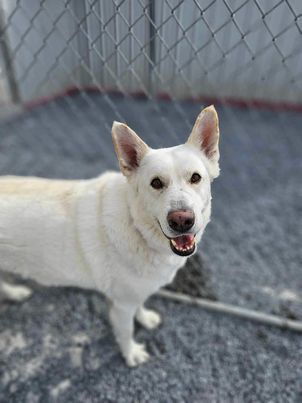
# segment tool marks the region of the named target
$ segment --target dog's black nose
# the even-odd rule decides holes
[[[191,229],[194,224],[195,220],[195,218],[194,213],[190,210],[176,210],[168,213],[167,220],[169,225],[174,231],[178,232],[183,233]]]

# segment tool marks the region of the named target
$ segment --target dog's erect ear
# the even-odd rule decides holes
[[[138,168],[141,161],[145,154],[148,152],[149,148],[140,138],[136,133],[125,124],[114,121],[112,128],[112,136],[115,149],[119,162],[122,173],[126,176],[128,176]]]
[[[211,179],[218,177],[219,173],[219,150],[218,146],[219,140],[219,125],[218,116],[216,111],[213,105],[202,110],[197,118],[191,133],[187,141],[187,143],[192,145],[202,151],[206,157],[207,161],[208,169]]]

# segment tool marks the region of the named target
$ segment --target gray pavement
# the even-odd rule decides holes
[[[291,402],[300,402],[302,398],[302,358],[301,335],[216,314],[210,314],[196,307],[183,305],[153,297],[148,305],[160,311],[164,319],[162,326],[157,330],[150,332],[137,328],[136,336],[139,341],[144,341],[152,355],[151,362],[136,369],[128,369],[121,358],[112,336],[103,299],[96,294],[72,289],[39,289],[32,298],[20,306],[16,304],[7,306],[1,314],[0,329],[0,351],[1,355],[0,384],[0,402],[7,402],[126,402]]]

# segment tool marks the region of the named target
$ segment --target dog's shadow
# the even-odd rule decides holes
[[[197,253],[187,260],[186,264],[183,268],[178,271],[172,283],[165,287],[169,290],[174,291],[182,293],[196,297],[204,298],[212,300],[217,300],[212,282],[211,273],[210,269],[207,265],[206,261],[202,257],[201,255]]]

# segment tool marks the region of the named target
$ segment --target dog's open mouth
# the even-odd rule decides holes
[[[195,237],[192,233],[188,235],[184,235],[173,238],[170,239],[170,246],[173,252],[181,256],[188,256],[192,254],[195,250]]]

